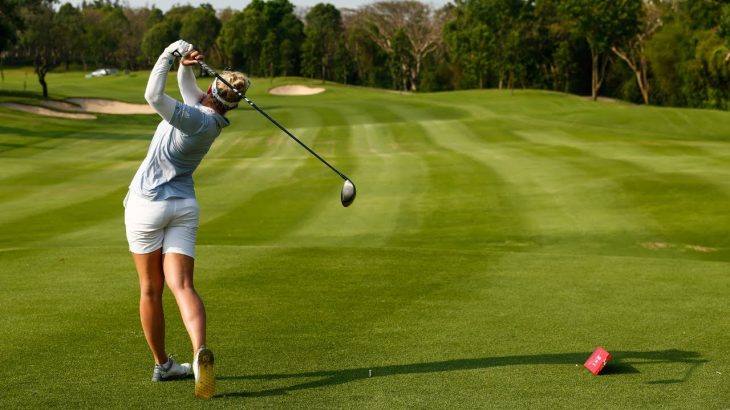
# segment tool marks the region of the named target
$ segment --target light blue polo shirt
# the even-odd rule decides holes
[[[140,166],[129,187],[130,193],[151,200],[164,200],[170,198],[195,198],[194,184],[192,175],[223,128],[229,125],[229,121],[221,115],[198,104],[193,107],[177,102],[170,122],[163,120],[158,126],[152,140],[146,157]]]

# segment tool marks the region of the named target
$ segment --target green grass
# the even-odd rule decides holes
[[[249,97],[357,183],[358,199],[349,209],[339,205],[340,179],[248,107],[229,114],[231,122],[195,175],[201,210],[196,280],[209,314],[209,344],[217,355],[218,397],[207,403],[194,400],[191,381],[151,384],[152,361],[138,321],[136,274],[126,248],[121,201],[158,121],[154,116],[103,116],[91,121],[44,118],[0,108],[0,323],[4,329],[0,408],[78,407],[423,408],[730,408],[730,357],[727,353],[730,277],[730,113],[591,102],[581,97],[537,91],[478,91],[409,95],[328,84],[326,93],[307,97],[268,96],[269,87],[286,83],[320,84],[297,78],[255,80]],[[51,98],[89,96],[143,102],[145,74],[94,79],[73,72],[49,74]],[[24,70],[6,70],[0,100],[39,103],[32,72],[23,90]],[[192,354],[173,299],[166,293],[168,350],[187,360]],[[616,356],[601,377],[592,376],[581,365],[599,344]]]

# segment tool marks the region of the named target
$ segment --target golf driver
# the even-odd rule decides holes
[[[234,91],[253,108],[260,113],[290,137],[332,170],[337,174],[345,181],[341,191],[341,202],[344,207],[351,205],[355,199],[356,193],[356,189],[354,183],[346,176],[330,164],[296,137],[289,131],[281,125],[246,96],[242,94],[223,78],[214,70],[203,61],[198,61],[198,64],[208,72]]]

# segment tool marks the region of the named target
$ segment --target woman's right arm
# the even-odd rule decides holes
[[[190,44],[182,40],[178,40],[167,47],[159,57],[151,72],[145,93],[145,98],[152,108],[164,119],[169,122],[172,118],[176,105],[176,101],[164,93],[165,86],[168,74],[176,56],[175,51],[181,56],[185,56],[193,48]]]

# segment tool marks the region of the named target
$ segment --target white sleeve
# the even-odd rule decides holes
[[[174,60],[174,58],[168,50],[165,50],[158,59],[151,72],[145,92],[145,99],[156,112],[164,119],[169,122],[174,114],[176,103],[174,99],[164,93],[167,76]]]
[[[192,67],[180,64],[177,74],[178,85],[185,104],[193,106],[201,101],[205,94],[197,85],[194,73]]]

